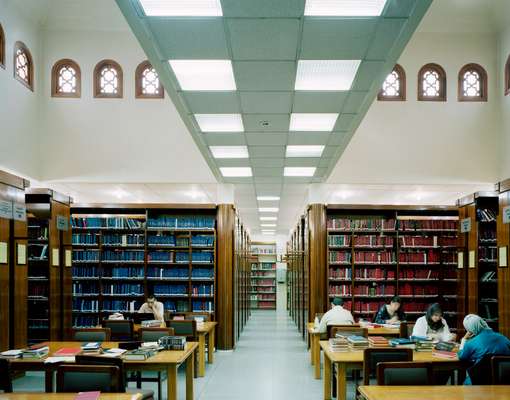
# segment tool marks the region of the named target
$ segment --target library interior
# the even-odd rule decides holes
[[[510,391],[510,0],[0,0],[0,400],[253,400],[509,400]]]

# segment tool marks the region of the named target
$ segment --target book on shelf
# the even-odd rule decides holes
[[[451,219],[421,219],[419,220],[398,220],[398,229],[401,231],[452,231],[452,232],[457,230],[457,220]]]
[[[363,350],[369,347],[369,344],[368,339],[362,336],[356,335],[351,335],[353,336],[348,336],[347,339],[349,346],[350,350],[355,350],[353,351],[359,350]]]
[[[351,236],[347,235],[329,235],[328,238],[328,245],[332,247],[336,246],[337,247],[349,247],[351,244]]]
[[[396,264],[396,255],[394,252],[386,251],[356,251],[354,254],[354,262],[357,264],[364,264],[368,263],[373,264]]]
[[[328,218],[327,223],[327,228],[331,230],[359,231],[394,231],[395,229],[396,222],[394,219],[390,219],[372,218],[368,219],[358,218],[354,219],[346,218],[335,218]]]
[[[350,264],[351,262],[352,256],[350,252],[348,251],[330,251],[329,254],[329,262],[331,263],[346,264]]]
[[[481,280],[485,282],[493,280],[497,278],[497,272],[495,271],[487,271],[482,275]]]
[[[354,240],[354,247],[384,247],[389,248],[393,247],[394,243],[394,239],[392,236],[368,235],[363,235],[361,236],[356,236]]]
[[[390,345],[388,339],[382,336],[370,336],[368,337],[369,345],[370,347],[375,348],[386,348],[390,347]]]
[[[346,338],[342,336],[337,336],[329,339],[329,345],[330,351],[335,352],[348,352],[349,350],[349,344]]]
[[[147,227],[152,228],[175,229],[214,229],[215,218],[214,216],[180,215],[158,215],[149,217],[147,223]]]
[[[477,208],[476,210],[477,220],[483,222],[492,222],[496,221],[497,217],[497,215],[495,211],[490,209]]]

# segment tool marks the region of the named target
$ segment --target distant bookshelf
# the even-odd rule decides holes
[[[250,303],[252,309],[276,309],[276,243],[271,243],[251,242],[251,278]]]

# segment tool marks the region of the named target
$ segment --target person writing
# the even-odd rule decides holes
[[[147,301],[139,308],[138,313],[151,313],[155,316],[154,317],[155,320],[164,321],[164,307],[163,303],[157,301],[154,295],[150,295],[149,297],[148,295]]]
[[[328,325],[345,325],[354,324],[354,320],[351,312],[343,308],[343,298],[335,297],[332,302],[330,310],[325,313],[322,317],[320,321],[319,328],[319,333],[326,333]]]
[[[394,296],[388,304],[382,305],[375,316],[374,321],[377,324],[396,324],[400,322],[405,321],[405,314],[402,309],[402,299],[398,296]]]
[[[480,316],[473,314],[469,314],[464,318],[463,323],[466,333],[461,341],[460,348],[458,355],[459,360],[468,362],[475,367],[486,355],[510,355],[510,340],[502,334],[494,332]],[[471,384],[471,378],[468,371],[468,375],[464,383]]]
[[[412,332],[412,336],[426,337],[433,340],[442,341],[451,341],[455,339],[455,335],[450,332],[447,322],[443,317],[443,311],[438,303],[434,303],[428,308],[425,316],[418,318]]]

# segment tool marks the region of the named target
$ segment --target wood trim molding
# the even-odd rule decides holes
[[[499,325],[498,323],[499,332],[506,336],[510,335],[510,267],[503,268],[497,267],[498,275],[497,279],[498,283],[498,311]],[[497,237],[498,255],[500,247],[506,247],[508,252],[510,246],[510,224],[503,224],[503,208],[510,206],[510,191],[507,191],[499,195],[499,213],[497,217]],[[507,255],[507,263],[508,261],[508,253]]]
[[[56,61],[52,68],[51,77],[51,97],[72,98],[81,98],[81,70],[78,64],[74,60],[70,59],[63,59]],[[68,66],[72,67],[75,71],[76,75],[76,89],[74,93],[69,93],[59,92],[58,87],[59,76],[59,71],[63,66]]]
[[[17,41],[14,46],[13,59],[13,75],[15,79],[21,83],[26,87],[33,92],[34,90],[34,70],[35,68],[32,56],[27,46],[21,41]],[[17,72],[16,63],[16,58],[18,50],[22,50],[26,55],[28,62],[28,82],[18,76]]]
[[[379,101],[406,101],[406,85],[407,87],[406,79],[406,75],[405,71],[401,65],[396,64],[391,72],[395,71],[399,77],[400,85],[400,95],[396,96],[387,96],[383,95],[383,90],[381,89],[378,94],[377,99]]]
[[[475,63],[471,63],[463,66],[460,70],[458,76],[458,86],[457,84],[458,92],[458,102],[486,102],[488,99],[488,76],[486,70],[480,65]],[[479,74],[480,80],[480,96],[474,97],[465,96],[463,92],[463,88],[464,74],[470,70],[474,70]]]
[[[164,99],[164,89],[158,75],[159,88],[158,86],[159,93],[155,94],[149,94],[143,93],[143,87],[142,85],[143,81],[143,77],[142,75],[145,69],[149,68],[149,69],[153,68],[151,63],[147,59],[138,65],[135,72],[135,98],[140,99]]]
[[[510,191],[510,179],[506,179],[506,180],[499,182],[498,186],[499,188],[499,192],[501,193],[505,192]]]
[[[93,75],[93,88],[94,98],[123,98],[123,72],[121,67],[116,61],[109,59],[105,59],[96,64]],[[101,93],[100,80],[100,73],[102,69],[107,66],[111,66],[117,71],[118,87],[117,93],[110,94],[106,93]]]
[[[438,64],[434,63],[428,63],[420,68],[418,73],[417,86],[417,97],[418,101],[428,101],[445,102],[447,99],[447,78],[446,73],[442,67]],[[439,96],[435,97],[424,96],[422,90],[422,78],[424,74],[427,70],[432,70],[438,73],[440,85]]]

